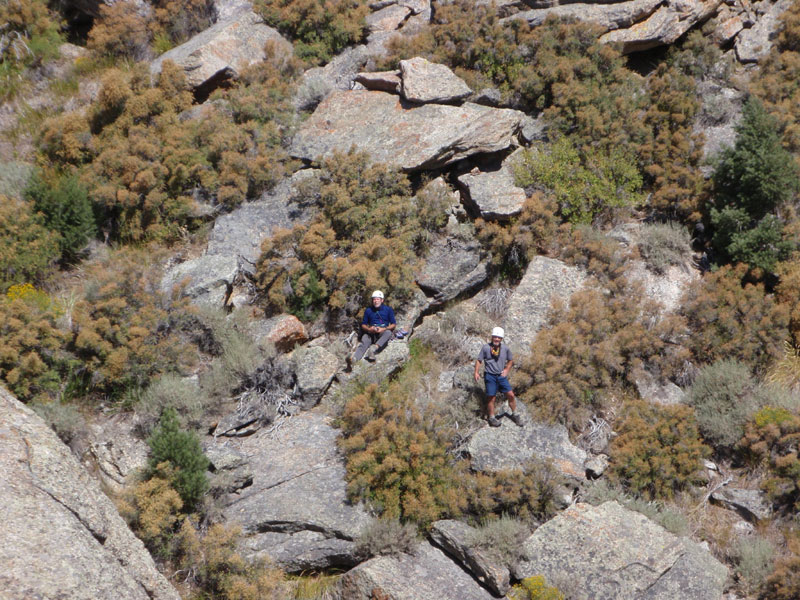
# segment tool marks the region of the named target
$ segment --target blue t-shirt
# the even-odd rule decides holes
[[[364,316],[362,321],[362,325],[385,327],[391,324],[396,324],[394,312],[389,306],[383,304],[377,309],[370,306],[365,309]]]

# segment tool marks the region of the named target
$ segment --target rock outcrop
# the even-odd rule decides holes
[[[462,600],[489,600],[494,597],[440,550],[427,543],[421,543],[413,555],[385,556],[374,558],[345,573],[342,578],[342,600],[372,600],[376,598],[382,598],[394,600],[441,600],[447,598]]]
[[[334,91],[322,102],[296,135],[290,146],[290,155],[309,161],[354,147],[369,154],[373,160],[409,172],[441,167],[475,154],[499,152],[512,146],[524,114],[511,109],[498,109],[467,103],[461,106],[432,104],[414,105],[394,95],[380,92],[355,90],[350,92]]]
[[[483,550],[475,546],[474,541],[476,530],[465,523],[453,520],[444,520],[433,523],[431,529],[430,536],[434,543],[456,559],[465,568],[483,585],[502,597],[510,590],[510,572],[506,565],[500,564],[491,556]]]
[[[486,281],[489,275],[489,261],[481,245],[477,240],[448,237],[436,241],[429,250],[425,264],[417,278],[417,285],[436,303],[442,303],[452,299],[465,292],[478,286]]]
[[[321,346],[306,346],[297,349],[290,356],[294,366],[300,406],[304,408],[310,408],[317,404],[330,385],[339,368],[339,358]]]
[[[400,61],[400,66],[402,81],[401,92],[404,98],[415,103],[443,103],[452,102],[464,99],[472,93],[471,88],[447,66],[430,62],[420,56],[410,59]]]
[[[238,450],[248,457],[254,483],[237,494],[228,495],[223,513],[226,521],[240,523],[246,536],[242,548],[253,558],[273,558],[283,564],[301,569],[313,563],[315,568],[334,566],[352,566],[352,541],[370,520],[363,507],[348,503],[345,487],[345,468],[336,446],[337,430],[332,427],[330,418],[316,411],[306,411],[287,419],[271,433],[264,431],[241,440]],[[296,535],[302,532],[311,532],[319,535]]]
[[[38,416],[8,393],[4,388],[0,388],[0,489],[3,499],[0,515],[0,564],[4,565],[0,578],[0,596],[7,598],[57,598],[67,600],[179,600],[179,595],[156,569],[152,559],[140,540],[135,537],[97,483],[81,466],[70,451]]]
[[[541,25],[551,15],[562,17],[571,17],[583,21],[594,23],[608,31],[630,27],[652,15],[665,0],[629,0],[624,2],[604,4],[582,3],[555,5],[549,7],[532,9],[515,14],[502,20],[513,19],[524,19],[533,27]]]
[[[765,493],[760,490],[754,489],[743,489],[728,487],[725,487],[712,493],[711,498],[716,502],[728,508],[736,511],[749,520],[755,522],[768,519],[772,514],[772,507]]]
[[[266,59],[265,45],[269,40],[281,47],[290,55],[293,51],[290,43],[283,38],[276,30],[264,24],[262,18],[251,11],[244,10],[236,13],[230,18],[217,23],[179,46],[164,53],[151,63],[150,70],[153,75],[160,73],[164,61],[171,60],[184,70],[189,85],[196,89],[203,89],[208,93],[224,81],[238,76],[243,68]]]
[[[487,220],[507,220],[520,213],[526,198],[525,191],[515,185],[515,167],[521,156],[521,149],[513,153],[503,161],[497,170],[482,170],[475,169],[458,177],[457,180],[463,190],[465,203],[478,215]]]
[[[585,478],[584,464],[587,458],[586,452],[571,443],[566,428],[561,424],[548,425],[532,421],[524,404],[518,402],[518,412],[522,415],[524,427],[519,427],[509,419],[500,418],[501,426],[496,428],[484,427],[473,434],[467,443],[466,450],[471,459],[471,467],[478,471],[496,471],[508,469],[523,469],[531,459],[548,460],[563,474],[581,480]]]
[[[98,479],[111,490],[118,492],[126,485],[129,476],[146,466],[149,453],[148,445],[133,433],[134,426],[128,414],[120,414],[103,421],[99,421],[89,426],[87,432],[88,449],[83,460],[91,468]]]
[[[553,300],[558,299],[567,303],[571,295],[582,287],[586,278],[585,272],[576,267],[568,266],[560,261],[537,255],[530,263],[525,274],[512,295],[504,323],[508,343],[514,352],[521,354],[530,353],[530,346],[539,330],[546,324]]]
[[[671,534],[642,515],[624,508],[615,502],[607,502],[597,507],[580,503],[572,506],[538,528],[524,544],[525,558],[513,569],[517,579],[542,574],[549,581],[567,582],[564,591],[576,600],[713,600],[721,598],[728,570],[698,544]]]
[[[761,14],[751,28],[742,30],[737,36],[734,48],[738,60],[743,63],[754,63],[767,56],[780,27],[780,15],[793,4],[793,0],[779,0],[773,4],[765,0],[759,3],[758,10]]]

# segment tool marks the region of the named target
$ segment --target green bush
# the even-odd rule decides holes
[[[766,272],[773,272],[777,261],[787,258],[795,244],[783,239],[782,232],[783,225],[773,212],[782,205],[791,200],[800,188],[797,167],[789,153],[782,148],[775,121],[756,98],[750,98],[744,106],[742,120],[738,126],[735,147],[724,150],[714,174],[715,207],[711,211],[711,222],[714,227],[713,242],[720,263],[741,262]]]
[[[395,555],[403,553],[412,554],[420,542],[416,526],[410,523],[402,523],[396,518],[381,518],[372,520],[359,535],[356,541],[359,552],[365,559],[381,555]]]
[[[619,435],[611,443],[609,477],[630,492],[651,499],[670,499],[677,492],[689,489],[699,482],[700,461],[709,454],[709,449],[701,443],[697,425],[691,409],[681,405],[662,407],[650,405],[643,401],[633,401],[627,406],[622,420],[615,428]]]
[[[773,571],[775,556],[775,548],[772,543],[760,537],[740,539],[734,549],[733,556],[737,571],[740,577],[742,588],[750,594],[760,590],[766,579]]]
[[[139,428],[149,435],[157,423],[163,411],[168,408],[174,409],[179,417],[183,425],[193,429],[197,427],[210,401],[208,397],[200,387],[198,382],[175,374],[168,373],[159,377],[148,386],[135,406],[134,411],[138,418]]]
[[[768,396],[753,377],[748,366],[735,360],[721,359],[701,369],[689,391],[689,404],[695,408],[695,414],[700,431],[707,442],[714,447],[723,451],[730,451],[742,438],[746,421],[766,402]]]
[[[678,266],[686,264],[691,253],[690,238],[688,231],[684,227],[671,223],[645,225],[640,232],[639,251],[648,268],[659,274],[664,274],[670,266]]]
[[[526,151],[523,162],[516,170],[516,183],[522,187],[540,185],[551,191],[563,217],[573,223],[590,223],[602,216],[608,217],[615,208],[634,207],[643,201],[644,196],[641,192],[642,180],[634,160],[622,149],[579,151],[568,137],[562,137],[556,141],[548,151]]]
[[[31,179],[25,193],[26,199],[32,203],[34,209],[44,215],[44,224],[50,229],[58,233],[62,259],[73,262],[96,232],[94,217],[87,190],[78,180],[76,176],[63,176],[51,183],[46,181],[40,172]]]
[[[362,0],[256,0],[254,10],[264,17],[266,23],[276,28],[295,42],[295,51],[300,58],[318,63],[327,62],[347,45],[357,43],[363,39],[366,33],[365,17],[369,14],[368,4]]]
[[[30,205],[24,202],[0,196],[0,292],[5,292],[11,285],[42,281],[47,274],[51,266],[59,256],[59,235],[48,230],[43,224],[39,216],[32,212]]]
[[[503,514],[500,518],[486,520],[473,532],[468,541],[469,545],[479,548],[490,555],[498,563],[506,565],[513,565],[521,556],[524,542],[531,534],[530,528],[520,520]]]
[[[209,463],[202,451],[199,440],[193,433],[181,430],[176,411],[172,408],[167,408],[162,415],[158,426],[147,440],[151,451],[148,463],[150,477],[156,473],[158,465],[165,462],[169,463],[175,470],[171,478],[171,484],[180,496],[185,509],[190,510],[196,505],[208,488],[206,473]]]

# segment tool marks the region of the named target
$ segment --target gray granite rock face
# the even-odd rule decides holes
[[[344,50],[324,66],[311,68],[305,71],[293,101],[295,107],[302,110],[313,110],[332,90],[350,90],[357,75],[364,68],[373,53],[367,46],[362,44]]]
[[[489,220],[507,220],[520,213],[526,198],[525,191],[515,185],[515,166],[521,155],[521,149],[514,152],[502,162],[499,169],[492,171],[480,171],[476,169],[456,178],[464,191],[465,201],[483,218]]]
[[[194,303],[221,306],[227,291],[241,271],[252,272],[255,262],[260,254],[260,244],[278,228],[290,228],[294,223],[305,221],[310,213],[306,209],[291,202],[303,182],[316,176],[316,170],[301,170],[275,187],[271,192],[264,194],[260,200],[244,204],[231,212],[218,218],[214,224],[205,253],[199,257],[182,262],[168,269],[162,280],[162,290],[168,294],[175,285],[188,282],[183,294],[193,299]]]
[[[519,562],[513,572],[517,579],[542,574],[549,581],[569,581],[569,597],[580,600],[717,600],[721,598],[728,570],[707,552],[689,540],[676,537],[640,514],[626,509],[615,502],[607,502],[597,507],[580,503],[570,507],[537,529],[524,544],[525,558]]]
[[[252,3],[248,0],[214,0],[213,4],[216,15],[216,21],[225,21],[235,16],[240,12],[245,11],[252,10]]]
[[[421,289],[437,303],[450,300],[465,292],[478,286],[487,280],[489,261],[480,243],[474,239],[466,240],[458,238],[446,238],[435,241],[429,251],[425,264],[417,278],[417,283]]]
[[[134,435],[133,430],[134,425],[126,415],[121,414],[91,425],[87,429],[87,433],[89,448],[83,463],[90,462],[97,477],[112,490],[119,491],[126,485],[128,477],[137,470],[146,466],[149,454],[149,448],[143,440]]]
[[[634,383],[641,398],[649,402],[662,405],[672,405],[683,403],[686,398],[686,393],[678,386],[671,382],[660,382],[650,373],[643,369],[633,373]]]
[[[385,92],[399,94],[402,83],[399,71],[385,71],[381,72],[360,73],[355,77],[355,81],[363,86],[368,90],[382,91]]]
[[[365,20],[367,28],[370,32],[387,31],[393,31],[399,28],[406,19],[411,13],[410,8],[396,4],[392,4],[376,11],[367,16]]]
[[[0,597],[12,599],[47,598],[71,600],[179,600],[178,593],[157,570],[143,543],[134,536],[98,484],[80,465],[70,451],[41,419],[4,389],[0,387],[0,490],[3,500],[0,510],[0,563],[3,567],[0,577]]]
[[[372,600],[376,598],[384,598],[394,600],[440,600],[447,599],[470,600],[489,600],[493,598],[492,594],[481,586],[468,574],[441,551],[426,543],[421,543],[413,555],[403,554],[395,557],[383,556],[375,558],[361,564],[344,574],[342,578],[342,600]]]
[[[720,151],[727,147],[734,147],[736,136],[735,128],[741,118],[745,94],[738,90],[721,86],[711,81],[701,81],[697,87],[697,94],[702,100],[701,110],[696,119],[692,132],[704,134],[703,158],[707,159],[718,155]]]
[[[379,384],[386,380],[399,370],[409,360],[409,348],[406,341],[390,341],[383,351],[375,355],[375,362],[370,362],[363,359],[352,366],[352,376],[368,384]]]
[[[434,543],[456,559],[483,585],[502,597],[510,590],[510,573],[507,565],[499,564],[483,550],[474,546],[473,541],[476,530],[465,523],[453,520],[444,520],[433,523],[431,529],[430,536]]]
[[[601,36],[600,41],[606,43],[621,43],[623,54],[641,51],[659,46],[671,44],[693,27],[709,19],[720,6],[723,0],[668,0],[666,4],[644,20],[624,29],[617,29]]]
[[[251,11],[244,10],[235,13],[229,20],[219,22],[177,47],[163,54],[150,64],[150,72],[154,75],[160,73],[164,61],[171,60],[184,70],[189,86],[196,88],[214,81],[237,76],[245,67],[265,59],[264,45],[270,40],[282,47],[289,54],[293,53],[291,45],[274,29],[265,25],[260,17]]]
[[[630,0],[626,2],[607,4],[580,3],[557,5],[551,7],[539,8],[521,12],[501,20],[505,21],[509,19],[524,19],[532,26],[537,26],[542,24],[548,16],[570,17],[580,20],[597,24],[609,31],[629,27],[645,19],[656,11],[658,7],[662,4],[663,0]]]
[[[711,497],[713,500],[726,507],[736,511],[746,518],[754,522],[768,519],[772,514],[772,507],[765,493],[760,490],[754,489],[742,489],[725,487],[714,492]]]
[[[663,275],[658,274],[647,268],[643,261],[635,261],[630,267],[628,274],[629,280],[638,281],[642,284],[644,293],[649,299],[659,302],[662,306],[662,313],[669,313],[679,308],[681,299],[685,291],[695,282],[699,280],[701,276],[699,271],[686,265],[682,266],[674,265],[668,266]],[[687,263],[691,255],[687,254]]]
[[[321,346],[300,347],[290,355],[294,365],[299,396],[299,402],[302,408],[310,408],[317,404],[330,385],[339,367],[339,358]]]
[[[404,98],[412,102],[423,103],[437,102],[442,103],[457,101],[465,98],[473,92],[470,87],[459,77],[454,74],[450,68],[444,65],[430,62],[420,56],[410,59],[400,61],[402,84],[401,92]]]
[[[522,416],[524,427],[519,427],[509,419],[500,417],[501,426],[492,428],[487,425],[474,433],[468,441],[466,449],[471,459],[471,467],[478,471],[497,471],[507,469],[523,469],[531,459],[550,460],[559,471],[568,476],[581,480],[585,478],[584,464],[587,458],[586,452],[571,443],[566,428],[562,425],[548,425],[532,421],[524,404],[518,401],[517,412]],[[498,399],[497,415],[500,412]]]
[[[291,573],[331,568],[354,567],[361,561],[357,543],[350,540],[327,536],[320,532],[305,530],[295,533],[267,532],[254,534],[246,538],[240,546],[245,558],[254,561],[266,558],[273,564]]]
[[[576,267],[569,266],[559,261],[537,255],[530,263],[525,274],[512,295],[504,324],[508,344],[515,353],[528,354],[536,334],[546,323],[553,300],[557,298],[566,303],[572,294],[582,287],[586,278],[585,272]]]
[[[321,533],[328,539],[353,540],[369,521],[369,517],[360,505],[351,505],[346,498],[344,463],[335,443],[339,433],[331,424],[331,418],[315,411],[306,411],[289,418],[273,433],[264,432],[241,439],[239,450],[248,457],[254,475],[252,485],[237,494],[225,496],[226,505],[223,511],[226,521],[239,523],[248,538],[268,532],[291,533],[306,531]],[[269,549],[261,545],[262,550],[268,554]]]
[[[289,149],[292,156],[309,161],[328,156],[337,150],[346,150],[353,146],[370,154],[374,161],[410,172],[441,167],[475,154],[497,152],[511,147],[524,114],[518,111],[486,107],[468,103],[461,106],[431,104],[413,105],[395,95],[374,91],[334,91],[322,102],[296,135]]]
[[[753,26],[740,32],[736,38],[735,49],[737,59],[743,63],[755,63],[768,55],[780,28],[780,15],[792,5],[793,0],[779,0],[768,7],[766,12],[759,17]]]

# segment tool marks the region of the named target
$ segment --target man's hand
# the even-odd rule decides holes
[[[479,380],[479,373],[477,370],[474,372],[474,376],[475,382],[478,382]]]
[[[501,377],[502,377],[506,378],[508,375],[508,371],[509,370],[505,369],[501,372]]]

